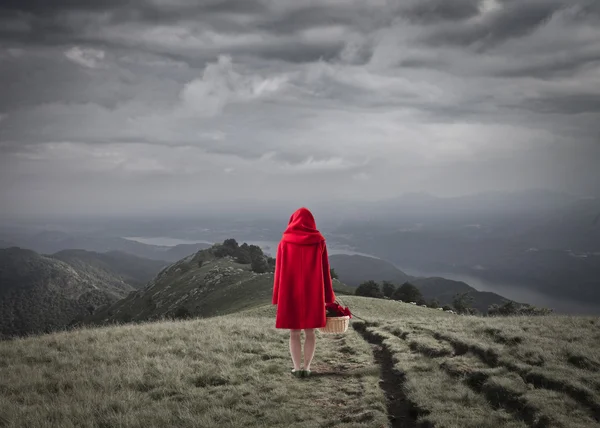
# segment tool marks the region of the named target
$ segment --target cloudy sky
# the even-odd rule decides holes
[[[547,188],[587,195],[600,195],[600,4],[597,0],[197,0],[0,0],[0,214],[28,212],[103,212],[198,209],[204,205],[239,200],[288,200],[300,204],[337,197],[360,200],[394,197],[403,192],[429,192],[442,196],[493,190]]]

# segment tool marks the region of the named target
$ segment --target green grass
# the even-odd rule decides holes
[[[362,325],[367,336],[375,337],[391,355],[397,371],[405,377],[403,388],[408,398],[418,410],[418,421],[446,427],[521,426],[550,427],[598,427],[600,416],[600,375],[598,363],[600,352],[600,321],[596,318],[559,316],[535,317],[487,318],[445,314],[438,311],[401,304],[398,310],[402,315],[393,315],[393,302],[385,303],[376,314],[370,307],[374,302],[362,302],[348,299],[356,311],[363,310],[368,316],[367,323]]]
[[[486,318],[453,315],[398,302],[349,296],[339,297],[356,314],[346,335],[318,335],[317,352],[313,366],[315,376],[306,380],[291,377],[287,332],[274,329],[275,307],[269,304],[256,305],[226,316],[177,322],[163,322],[84,329],[0,343],[0,427],[367,427],[506,428],[545,427],[570,428],[599,427],[600,410],[600,321],[592,317],[540,317]]]
[[[297,379],[291,376],[286,333],[273,329],[273,321],[267,318],[218,317],[208,320],[157,323],[82,330],[0,343],[0,426],[7,427],[254,427],[359,427],[384,426],[387,421],[383,394],[377,385],[378,369],[372,362],[369,346],[354,332],[341,336],[324,336],[319,338],[313,378]]]

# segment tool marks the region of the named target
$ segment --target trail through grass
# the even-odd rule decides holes
[[[354,319],[345,335],[319,335],[312,379],[296,379],[289,374],[288,332],[273,329],[275,308],[269,304],[222,317],[180,322],[166,322],[80,330],[0,343],[0,427],[259,427],[528,428],[600,428],[600,320],[586,317],[486,318],[458,316],[392,301],[344,296],[341,300],[365,321]]]
[[[567,428],[600,427],[600,374],[598,368],[598,356],[600,352],[600,322],[597,318],[552,316],[542,317],[487,318],[445,314],[438,311],[391,302],[380,303],[372,299],[359,299],[345,298],[350,307],[367,315],[366,322],[356,321],[352,324],[369,342],[380,345],[394,363],[394,376],[402,386],[402,396],[410,406],[410,413],[416,420],[416,426],[455,427],[558,427]]]
[[[83,330],[0,343],[0,426],[9,427],[232,427],[382,427],[387,421],[384,397],[378,386],[378,368],[372,362],[369,346],[355,333],[339,336],[320,337],[314,366],[315,376],[306,380],[291,377],[287,334],[273,329],[273,320],[266,318],[219,317],[213,319]]]

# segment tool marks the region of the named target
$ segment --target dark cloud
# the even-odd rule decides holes
[[[131,20],[150,20],[169,21],[175,18],[183,18],[187,16],[195,16],[202,13],[225,13],[229,14],[252,13],[260,13],[266,11],[262,1],[252,0],[205,0],[201,2],[178,2],[174,4],[166,1],[158,2],[143,0],[99,0],[92,2],[84,2],[76,0],[58,0],[50,3],[40,0],[1,0],[0,5],[0,11],[32,15],[40,17],[73,12],[114,12],[117,17],[129,16]]]
[[[507,63],[503,68],[494,70],[491,73],[496,76],[512,78],[525,77],[533,77],[547,79],[555,77],[564,77],[569,76],[584,69],[595,66],[600,63],[600,44],[596,50],[585,52],[578,52],[576,48],[567,53],[562,53],[544,58],[538,59],[531,57],[527,60],[518,64],[512,63]]]
[[[77,0],[35,1],[0,0],[0,193],[16,199],[12,209],[43,210],[53,192],[78,195],[75,202],[61,200],[67,211],[96,192],[119,204],[180,203],[190,194],[208,198],[244,196],[240,180],[276,199],[294,189],[302,194],[317,193],[323,198],[340,194],[360,198],[423,190],[443,194],[488,190],[512,190],[527,186],[596,191],[589,183],[600,176],[592,167],[599,134],[600,8],[596,0],[371,0],[301,2],[293,0],[112,0],[85,2]],[[569,153],[568,180],[544,164],[558,165],[562,154]],[[563,147],[581,147],[573,153]]]
[[[480,13],[480,6],[481,0],[455,0],[450,2],[443,0],[422,0],[409,2],[409,4],[401,9],[401,15],[416,23],[425,23],[427,24],[448,21],[459,21],[473,17]]]
[[[428,42],[437,45],[452,44],[466,46],[477,44],[479,48],[489,48],[510,39],[526,35],[543,25],[556,13],[568,5],[564,0],[530,0],[528,1],[505,1],[503,5],[496,10],[490,12],[488,16],[477,22],[454,24],[441,27],[426,38]]]
[[[523,107],[527,108],[540,113],[553,113],[573,115],[584,113],[589,113],[600,114],[600,92],[598,93],[590,93],[572,94],[554,95],[541,97],[536,99],[528,100],[523,103]]]

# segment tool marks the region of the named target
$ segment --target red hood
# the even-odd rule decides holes
[[[289,221],[288,226],[283,235],[282,240],[293,243],[300,244],[313,244],[326,240],[316,228],[316,224],[312,214],[307,208],[300,208],[292,215]]]

